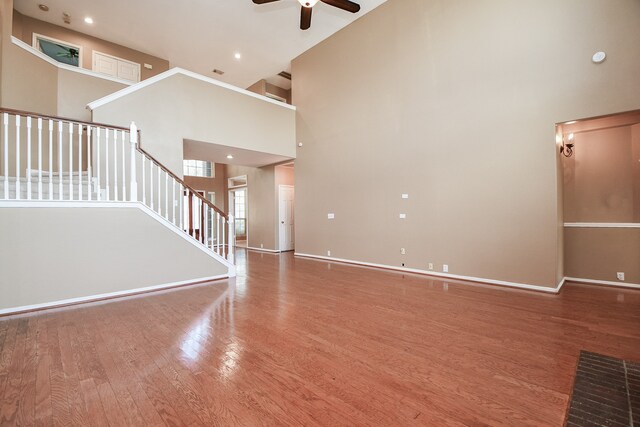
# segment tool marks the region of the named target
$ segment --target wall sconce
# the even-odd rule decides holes
[[[563,135],[562,145],[560,148],[560,153],[564,155],[566,157],[571,157],[573,153],[574,143],[574,135],[575,134],[571,133],[568,136],[568,143],[565,143],[565,140]]]

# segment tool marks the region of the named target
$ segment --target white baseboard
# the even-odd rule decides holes
[[[0,309],[0,315],[18,314],[21,313],[58,307],[90,302],[94,301],[122,297],[137,294],[177,287],[186,285],[218,280],[229,279],[228,275],[213,276],[169,283],[121,291],[87,296],[30,305]]]
[[[621,282],[608,281],[588,279],[569,277],[565,277],[565,280],[575,282],[588,284],[592,284],[606,286],[615,287],[619,287],[635,289],[640,289],[640,284]]]
[[[251,247],[246,247],[246,249],[256,251],[271,253],[276,253],[278,254],[282,252],[278,250],[267,249]]]
[[[541,292],[557,294],[565,283],[565,279],[561,280],[556,287],[549,287],[513,282],[467,276],[457,275],[446,273],[441,273],[428,270],[417,269],[380,264],[371,263],[344,259],[321,256],[301,253],[295,253],[294,256],[323,260],[364,266],[376,268],[392,270],[451,279],[461,280],[516,288]]]

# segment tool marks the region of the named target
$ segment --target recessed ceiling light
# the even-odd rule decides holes
[[[85,17],[84,20],[85,23],[89,24],[93,24],[94,22],[94,20],[90,17]]]
[[[49,7],[47,5],[43,4],[39,4],[38,6],[40,10],[45,11],[45,12],[49,11]]]
[[[229,159],[233,159],[233,155],[227,155],[226,158]]]
[[[238,52],[234,54],[235,59],[239,60],[239,58],[240,60],[242,56],[241,53]]]

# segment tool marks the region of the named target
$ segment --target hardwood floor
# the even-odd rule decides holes
[[[239,276],[233,280],[128,298],[0,319],[0,425],[13,425],[347,425],[562,425],[580,349],[640,361],[640,291],[567,284],[559,296],[473,284],[464,284],[387,271],[239,250]]]

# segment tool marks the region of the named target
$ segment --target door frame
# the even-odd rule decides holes
[[[235,210],[235,196],[234,192],[240,190],[244,190],[245,194],[245,237],[248,247],[249,237],[249,218],[248,220],[249,212],[249,204],[248,189],[248,185],[244,185],[233,187],[228,189],[228,213],[234,216],[234,227],[235,225],[235,217],[236,219]]]
[[[295,186],[293,185],[280,184],[278,187],[278,213],[277,220],[278,242],[278,249],[280,252],[291,251],[295,251],[295,239],[293,239],[292,248],[288,249],[283,249],[284,231],[282,225],[283,217],[281,208],[282,192],[283,189],[289,189],[293,190],[294,198],[295,201]],[[295,230],[295,224],[294,227]]]

